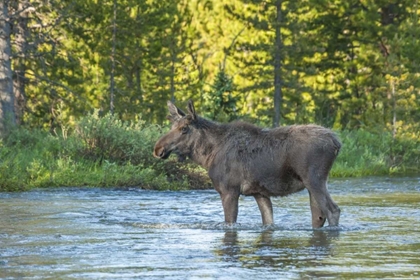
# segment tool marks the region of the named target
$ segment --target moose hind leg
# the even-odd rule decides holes
[[[318,228],[323,227],[324,224],[326,220],[326,215],[324,214],[314,198],[309,191],[310,200],[310,204],[312,219],[312,227],[314,228]]]
[[[333,201],[328,192],[327,193],[327,203],[329,210],[327,218],[328,218],[329,226],[338,226],[339,222],[340,215],[341,211],[337,204]]]
[[[254,197],[258,205],[259,209],[261,213],[263,225],[272,225],[273,223],[273,213],[272,204],[270,198],[259,194],[255,194]]]
[[[327,187],[323,187],[322,191],[314,191],[312,194],[320,208],[323,213],[326,213],[329,226],[337,226],[339,222],[340,213],[340,209],[337,205],[331,198],[326,188]]]
[[[330,227],[331,226],[337,226],[339,222],[340,213],[340,209],[336,203],[332,199],[329,194],[327,189],[326,180],[318,180],[312,179],[309,184],[305,184],[310,193],[311,199],[311,211],[312,209],[312,205],[314,205],[315,214],[319,210],[323,215],[318,216],[322,218],[325,214],[326,216]]]

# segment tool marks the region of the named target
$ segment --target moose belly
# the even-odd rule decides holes
[[[303,183],[299,180],[295,178],[285,177],[284,178],[278,177],[268,177],[261,180],[255,181],[243,181],[240,186],[240,193],[244,195],[251,195],[260,194],[266,196],[285,196],[303,190],[305,187]]]

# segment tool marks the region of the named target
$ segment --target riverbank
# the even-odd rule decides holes
[[[204,170],[191,163],[181,164],[174,160],[162,161],[152,157],[153,145],[166,128],[155,125],[149,125],[141,120],[134,122],[123,122],[109,115],[102,117],[92,114],[79,121],[72,129],[62,128],[48,132],[43,130],[19,128],[0,142],[0,191],[21,191],[35,188],[68,186],[75,187],[84,186],[107,187],[130,186],[162,190],[175,190],[211,188],[211,184]],[[342,140],[343,146],[331,172],[331,177],[354,177],[378,175],[403,175],[420,173],[420,139],[413,137],[393,137],[389,132],[374,133],[363,130],[337,132]]]

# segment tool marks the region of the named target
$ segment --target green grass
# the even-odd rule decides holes
[[[64,130],[57,133],[51,133],[37,129],[18,128],[0,142],[0,191],[20,191],[35,188],[58,187],[68,186],[75,187],[83,186],[102,187],[138,187],[150,189],[171,190],[206,188],[211,186],[204,170],[193,164],[180,164],[173,160],[163,161],[153,158],[152,154],[154,142],[166,130],[156,125],[148,125],[140,119],[136,122],[123,122],[110,115],[102,117],[94,114],[81,119],[71,131]],[[356,131],[343,131],[339,133],[343,146],[331,172],[331,177],[353,177],[357,176],[405,174],[420,173],[420,138],[393,138],[390,133],[373,133],[362,130]]]
[[[397,175],[420,174],[420,140],[418,137],[409,139],[400,137],[393,138],[391,133],[387,132],[375,133],[369,132],[365,130],[357,130],[353,131],[343,131],[338,133],[342,142],[343,146],[331,172],[331,177],[358,177],[376,175]]]
[[[123,122],[109,115],[99,118],[96,113],[80,120],[71,132],[61,132],[52,134],[42,130],[19,128],[14,131],[5,139],[0,142],[0,191],[20,191],[35,188],[68,186],[117,187],[139,186],[143,188],[173,190],[207,187],[208,180],[200,169],[189,166],[181,166],[175,161],[161,161],[153,158],[152,154],[154,142],[162,133],[162,128],[155,125],[146,125],[143,121],[133,122]]]

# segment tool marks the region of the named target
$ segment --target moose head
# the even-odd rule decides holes
[[[153,154],[156,158],[167,159],[172,152],[176,154],[179,160],[181,161],[190,156],[192,151],[192,147],[197,138],[197,124],[198,118],[196,114],[193,102],[190,100],[187,107],[187,113],[185,113],[170,101],[167,102],[168,108],[170,114],[166,117],[172,122],[171,130],[159,139],[155,145]]]

